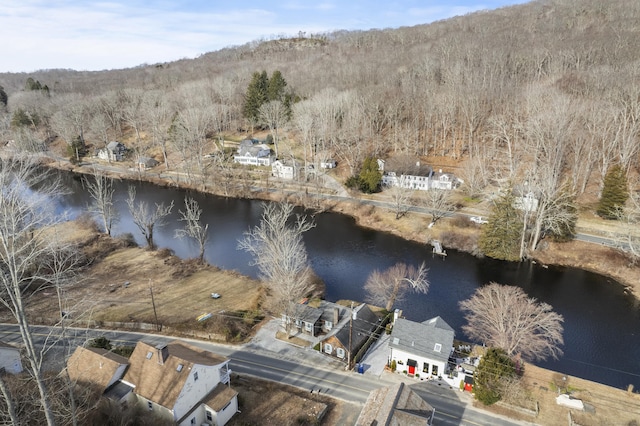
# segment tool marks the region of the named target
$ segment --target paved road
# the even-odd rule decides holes
[[[305,349],[291,348],[286,354],[271,352],[267,350],[259,351],[255,346],[250,350],[242,347],[219,344],[188,339],[180,339],[229,358],[232,371],[242,375],[249,375],[290,385],[336,398],[361,406],[366,400],[371,390],[394,384],[403,379],[400,375],[389,374],[375,377],[323,366],[315,359],[316,354],[307,353]],[[436,417],[438,424],[455,425],[522,425],[523,423],[501,418],[474,408],[470,406],[470,396],[445,386],[440,386],[436,383],[429,383],[408,381],[407,383],[436,408]],[[104,336],[114,343],[132,345],[141,340],[151,344],[165,343],[177,339],[173,337],[139,333],[92,329],[69,329],[69,346],[80,345],[93,337]],[[48,327],[33,326],[35,345],[56,342],[56,332]],[[0,341],[18,344],[21,340],[16,325],[0,324]],[[56,357],[60,357],[60,351],[52,351]],[[57,341],[55,345],[61,346],[65,344]]]

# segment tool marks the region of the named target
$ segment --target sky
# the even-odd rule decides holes
[[[0,5],[0,72],[31,72],[36,70],[61,68],[88,71],[125,68],[197,57],[205,53],[262,39],[270,39],[281,35],[294,36],[300,33],[315,34],[341,30],[361,30],[391,28],[423,24],[480,10],[489,10],[524,2],[528,0],[290,0],[268,1],[246,0],[1,0]]]

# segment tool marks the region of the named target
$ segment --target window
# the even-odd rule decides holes
[[[153,352],[151,351],[149,351],[146,356],[146,359],[151,359],[153,355]]]
[[[208,422],[212,422],[213,420],[213,413],[211,411],[207,410],[206,411],[206,418]]]
[[[325,343],[324,348],[324,352],[328,354],[331,354],[333,350],[332,345],[327,343]]]
[[[183,364],[178,364],[176,370],[178,371],[176,372],[181,372],[183,368]]]
[[[343,359],[345,356],[345,350],[342,348],[338,348],[337,347],[336,352],[337,357]]]
[[[196,372],[195,371],[193,377],[195,382],[196,381],[198,380],[198,373]]]
[[[438,366],[434,364],[432,367],[432,375],[434,376],[438,376]]]
[[[440,343],[436,343],[434,349],[434,351],[439,352],[441,352],[442,346]]]
[[[148,401],[147,404],[148,404],[148,408],[149,410],[153,410],[153,405],[151,401]]]
[[[330,321],[325,321],[325,329],[330,330],[333,328],[333,323]]]
[[[429,369],[429,363],[425,363],[427,362],[423,363],[423,367],[422,371],[423,373],[427,373],[428,375]]]
[[[190,422],[191,425],[195,425],[196,423],[196,419],[197,418],[193,417]]]

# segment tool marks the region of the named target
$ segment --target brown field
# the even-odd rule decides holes
[[[217,326],[223,325],[223,335],[233,331],[233,336],[226,335],[226,340],[238,338],[238,332],[247,335],[260,318],[258,313],[262,295],[262,286],[259,282],[231,271],[222,271],[214,267],[199,264],[194,260],[182,260],[172,255],[167,250],[153,251],[136,247],[129,247],[115,239],[108,238],[81,224],[64,225],[67,237],[83,247],[84,256],[89,265],[84,267],[77,282],[65,288],[65,311],[70,312],[73,320],[89,320],[94,321],[156,323],[156,313],[158,323],[176,329],[202,330],[217,333]],[[35,295],[29,306],[30,315],[38,322],[51,323],[59,318],[59,306],[51,290]],[[224,320],[197,322],[196,317],[209,313]],[[242,330],[228,325],[229,321],[246,325]],[[210,297],[211,293],[218,293],[222,296],[218,300]]]

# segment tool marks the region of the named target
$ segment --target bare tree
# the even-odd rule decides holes
[[[421,191],[414,199],[414,203],[425,210],[432,217],[430,226],[434,226],[437,221],[446,216],[451,212],[455,210],[455,203],[452,195],[452,191],[448,190],[433,188],[427,191]]]
[[[273,137],[275,152],[275,156],[278,157],[278,141],[279,143],[278,131],[288,120],[285,107],[281,101],[271,101],[262,105],[259,110],[260,119],[268,126]]]
[[[404,217],[411,207],[411,200],[414,194],[414,190],[410,189],[404,183],[405,175],[401,175],[398,184],[390,187],[385,190],[391,198],[396,220]]]
[[[159,91],[154,91],[150,92],[146,92],[143,100],[142,111],[149,124],[151,132],[152,145],[161,148],[166,170],[169,170],[168,153],[168,141],[169,143],[168,133],[174,117],[176,113],[166,94]]]
[[[18,324],[30,373],[37,385],[38,397],[48,425],[56,424],[51,401],[52,396],[47,386],[42,364],[45,349],[38,349],[34,341],[28,318],[25,311],[29,297],[45,288],[49,288],[67,268],[51,268],[49,262],[56,254],[67,249],[68,244],[56,236],[55,232],[50,232],[51,226],[61,222],[64,218],[55,215],[55,211],[50,204],[51,200],[60,194],[60,188],[58,182],[28,161],[5,161],[0,166],[0,186],[2,193],[0,200],[0,304],[10,312]],[[33,186],[38,184],[38,192],[32,191]]]
[[[366,282],[364,288],[367,294],[366,299],[368,302],[379,306],[384,305],[387,311],[391,311],[394,305],[404,300],[409,291],[426,294],[430,284],[427,278],[428,269],[423,261],[419,268],[401,263],[396,264],[384,271],[375,270],[371,273]]]
[[[155,209],[149,206],[149,204],[145,201],[136,202],[136,192],[135,187],[129,185],[128,196],[126,202],[134,222],[143,235],[150,249],[154,249],[153,234],[155,226],[165,226],[167,218],[171,212],[174,204],[173,201],[167,207],[163,203],[155,204]]]
[[[176,236],[180,238],[189,237],[193,239],[197,242],[199,249],[199,254],[198,258],[201,263],[203,263],[206,244],[208,240],[208,224],[203,224],[200,220],[202,210],[196,200],[190,197],[185,197],[185,211],[179,210],[181,217],[179,220],[184,222],[184,229],[176,229]]]
[[[556,359],[563,354],[560,347],[563,343],[563,317],[553,311],[551,306],[545,303],[538,303],[535,298],[529,298],[521,288],[513,286],[505,286],[492,282],[476,291],[472,297],[458,304],[465,315],[467,324],[462,328],[469,338],[482,342],[488,346],[501,348],[510,356],[519,355],[528,360],[544,360],[550,356]]]
[[[629,258],[632,265],[636,265],[640,260],[640,234],[638,224],[640,224],[640,194],[636,191],[630,191],[628,199],[623,209],[618,210],[618,219],[624,226],[618,227],[617,232],[611,234],[611,238],[615,241],[617,249],[626,254]]]
[[[293,213],[293,205],[286,203],[263,203],[263,212],[260,224],[245,233],[243,238],[239,242],[239,248],[253,255],[253,264],[257,266],[269,290],[273,308],[290,319],[296,302],[308,294],[312,289],[312,271],[309,264],[306,248],[303,239],[303,233],[313,228],[316,224],[303,215],[296,215],[295,220],[291,220]],[[287,332],[290,332],[290,325],[287,321]]]
[[[0,375],[0,393],[6,405],[6,413],[0,412],[2,415],[0,419],[2,419],[3,423],[15,425],[20,425],[16,410],[16,404],[8,386],[4,378],[4,373]]]
[[[90,213],[97,215],[101,221],[104,231],[107,235],[111,235],[112,227],[119,219],[118,212],[113,203],[114,188],[112,179],[108,178],[100,171],[94,168],[92,178],[85,178],[84,183],[92,202],[89,208]]]

